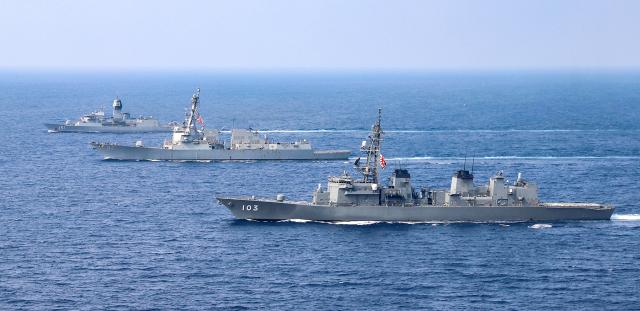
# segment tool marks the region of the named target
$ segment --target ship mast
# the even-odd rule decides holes
[[[187,119],[187,123],[186,134],[190,136],[192,129],[195,133],[196,130],[195,127],[195,123],[197,116],[198,112],[197,112],[199,101],[199,96],[200,90],[198,87],[193,95],[191,101],[191,109],[189,115]]]
[[[365,183],[373,183],[377,184],[379,179],[379,173],[378,169],[380,153],[380,149],[383,133],[384,133],[381,127],[381,108],[379,108],[376,122],[372,127],[372,131],[368,138],[368,142],[364,140],[361,149],[366,155],[366,162],[364,166],[359,166],[356,164],[357,168],[363,175]]]

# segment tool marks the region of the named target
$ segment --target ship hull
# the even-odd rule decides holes
[[[52,124],[45,124],[49,132],[61,132],[84,133],[140,133],[157,132],[161,132],[165,133],[172,132],[172,127],[166,126],[153,127],[147,126],[146,127],[140,126],[76,126],[72,125]]]
[[[587,207],[579,203],[572,205],[568,203],[559,205],[488,207],[473,206],[461,207],[427,206],[339,206],[314,205],[304,202],[284,202],[243,198],[217,198],[220,203],[229,209],[236,218],[240,219],[263,220],[276,220],[299,219],[321,221],[374,221],[397,222],[517,222],[542,221],[595,220],[610,220],[614,207],[599,205],[591,205]]]
[[[234,160],[345,160],[350,156],[351,152],[347,150],[324,150],[320,151],[308,150],[266,150],[262,149],[258,150],[254,149],[243,150],[221,149],[185,149],[181,150],[157,148],[153,147],[142,147],[124,146],[111,144],[91,143],[92,147],[102,154],[104,159],[115,160],[146,161],[211,161]]]

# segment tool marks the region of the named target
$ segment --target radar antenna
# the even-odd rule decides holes
[[[372,128],[372,132],[368,137],[368,141],[364,140],[361,146],[361,151],[366,154],[366,160],[363,166],[359,166],[359,159],[354,163],[356,167],[361,173],[363,176],[363,181],[366,183],[378,183],[379,177],[379,172],[378,170],[380,154],[380,149],[382,138],[384,133],[381,127],[381,108],[379,108],[377,119]]]

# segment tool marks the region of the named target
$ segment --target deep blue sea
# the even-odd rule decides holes
[[[523,309],[640,310],[640,72],[583,72],[387,73],[66,73],[0,72],[0,119],[2,123],[0,150],[0,309],[66,310],[129,309],[230,310],[261,309],[270,310]],[[542,200],[612,203],[617,208],[612,221],[545,223],[486,224],[262,222],[238,221],[214,199],[216,195],[243,195],[272,196],[281,192],[294,199],[309,199],[314,188],[330,176],[352,168],[350,161],[293,161],[185,163],[104,161],[89,145],[90,141],[160,144],[168,134],[91,134],[47,133],[43,123],[77,117],[103,105],[108,109],[115,95],[123,100],[124,110],[134,115],[152,115],[164,121],[181,120],[195,87],[201,87],[202,114],[209,128],[248,127],[265,130],[275,140],[309,139],[317,148],[357,148],[368,132],[379,107],[383,107],[384,155],[390,166],[409,168],[416,186],[448,187],[452,171],[462,168],[465,157],[474,158],[476,182],[484,184],[492,173],[502,169],[512,181],[518,172],[538,183]]]

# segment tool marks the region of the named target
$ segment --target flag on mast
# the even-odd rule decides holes
[[[198,115],[197,120],[197,122],[201,124],[202,125],[204,125],[204,123],[203,119],[201,115]]]
[[[383,155],[381,154],[380,153],[380,158],[379,160],[381,168],[384,169],[386,166],[386,162]]]

